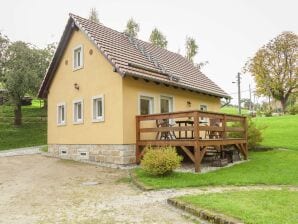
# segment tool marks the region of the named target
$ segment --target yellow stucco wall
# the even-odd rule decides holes
[[[157,85],[152,82],[146,82],[143,80],[135,80],[130,77],[122,78],[119,74],[112,71],[112,67],[109,63],[81,31],[77,31],[73,33],[66,49],[49,90],[48,99],[48,144],[135,144],[135,115],[139,114],[139,99],[140,95],[148,95],[154,97],[154,113],[160,113],[159,102],[161,96],[171,96],[174,100],[174,111],[194,110],[199,108],[201,104],[208,106],[208,111],[219,111],[220,106],[220,102],[219,98],[209,96],[171,87],[167,87],[161,84]],[[105,118],[104,122],[96,123],[92,122],[91,106],[92,96],[104,95],[104,110]],[[84,120],[83,124],[73,124],[73,101],[83,99],[84,105]],[[84,55],[84,67],[79,70],[73,71],[73,49],[79,45],[83,45]],[[57,126],[57,104],[66,102],[66,125],[62,126]],[[79,85],[79,91],[74,88],[75,82]],[[187,106],[187,101],[191,101],[191,107]],[[93,55],[89,54],[90,49],[93,49]]]
[[[122,78],[119,74],[112,71],[112,67],[109,63],[80,30],[73,33],[57,70],[53,81],[49,90],[48,101],[48,144],[123,144],[123,125],[122,85]],[[100,123],[93,123],[91,113],[91,100],[93,96],[101,95],[104,94],[105,102],[105,121]],[[84,124],[73,124],[73,100],[84,99]],[[73,72],[73,49],[80,44],[83,44],[84,56],[84,68]],[[57,126],[57,103],[66,102],[66,126]],[[74,89],[74,83],[79,84],[79,90]],[[89,49],[93,49],[93,55],[89,54]],[[68,62],[67,66],[65,63],[66,59]]]
[[[123,103],[124,107],[123,114],[124,128],[125,126],[123,136],[124,144],[130,144],[135,143],[135,115],[139,113],[139,106],[138,102],[141,95],[153,97],[154,98],[153,113],[160,113],[160,96],[169,96],[173,98],[173,111],[199,110],[201,105],[207,105],[208,111],[218,112],[220,108],[220,100],[219,98],[197,93],[191,92],[187,90],[177,89],[171,87],[167,87],[162,84],[158,85],[152,82],[148,82],[148,83],[143,80],[136,80],[130,77],[125,77],[123,80]],[[187,106],[187,101],[191,101],[191,107]]]

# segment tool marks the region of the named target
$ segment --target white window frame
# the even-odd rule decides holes
[[[155,110],[155,97],[149,94],[147,94],[141,93],[143,94],[139,94],[138,101],[138,114],[141,115],[141,99],[149,99],[149,114],[153,114]]]
[[[205,104],[200,104],[199,109],[201,111],[208,111],[208,106]],[[200,117],[200,120],[203,121],[207,121],[207,118],[205,117]],[[203,107],[206,109],[204,110],[200,109]]]
[[[66,103],[64,102],[60,103],[58,103],[57,106],[57,124],[58,126],[62,126],[66,125]],[[64,121],[63,121],[59,119],[60,113],[59,109],[62,105],[64,108]]]
[[[74,100],[73,103],[73,124],[82,124],[84,121],[84,103],[83,99],[77,99],[79,100]],[[76,109],[75,104],[77,103],[81,103],[81,119],[77,119],[76,115],[77,115],[76,111],[74,110]]]
[[[174,97],[169,95],[163,95],[165,94],[161,95],[160,94],[159,103],[159,110],[161,114],[161,100],[163,99],[170,100],[169,107],[170,105],[169,112],[170,113],[174,111]]]
[[[105,105],[104,95],[102,94],[103,95],[93,96],[91,100],[91,105],[92,109],[91,112],[92,122],[103,122],[105,119],[105,107],[104,103]],[[96,108],[98,107],[94,108],[94,101],[100,99],[101,99],[102,105],[102,116],[97,116],[97,111],[94,111],[98,109]]]
[[[73,50],[73,70],[75,71],[83,68],[84,64],[84,50],[83,45],[80,45],[76,46]],[[76,55],[75,55],[77,50],[79,50],[80,48],[80,62],[81,62],[80,66],[76,66]]]

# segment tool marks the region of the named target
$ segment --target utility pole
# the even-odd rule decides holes
[[[241,79],[241,73],[239,72],[238,71],[237,75],[236,79],[237,78],[238,94],[238,112],[240,116],[241,114],[241,85],[240,87]],[[237,82],[233,82],[231,83],[235,83]]]
[[[240,74],[241,76],[240,72],[238,72],[237,77],[238,92],[238,112],[240,116],[241,114],[241,87],[240,85],[241,81],[240,81],[241,79]]]

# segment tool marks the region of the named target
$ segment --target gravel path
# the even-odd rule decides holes
[[[80,223],[84,224],[107,223],[193,223],[194,217],[180,211],[170,206],[166,203],[166,199],[177,196],[189,194],[202,194],[229,191],[264,189],[282,189],[285,187],[277,186],[255,186],[233,187],[212,187],[163,190],[143,192],[128,182],[128,170],[121,170],[99,167],[92,165],[65,160],[61,160],[38,155],[26,155],[22,156],[0,157],[0,223],[31,223]],[[298,187],[286,187],[289,189],[298,191]],[[199,223],[205,223],[200,220],[195,220]]]
[[[166,203],[167,197],[175,195],[174,191],[143,192],[127,181],[128,174],[128,170],[120,170],[98,167],[92,165],[46,157],[39,155],[26,155],[22,156],[0,157],[0,223],[31,223],[100,223],[193,223],[189,217],[180,211],[173,208]]]
[[[40,149],[44,146],[36,146],[32,147],[20,148],[15,149],[7,150],[0,151],[0,157],[5,157],[14,156],[25,155],[40,154]]]

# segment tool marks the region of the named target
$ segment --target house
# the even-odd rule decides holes
[[[191,63],[182,56],[140,40],[129,37],[123,33],[114,30],[75,15],[71,14],[57,49],[40,88],[39,93],[39,98],[48,98],[48,151],[54,156],[77,160],[84,160],[109,165],[128,165],[136,162],[136,115],[141,115],[182,111],[200,110],[205,111],[219,111],[221,98],[229,98],[229,95],[220,88]]]

